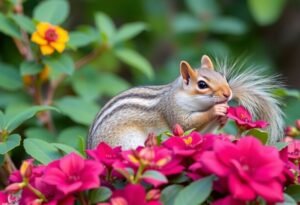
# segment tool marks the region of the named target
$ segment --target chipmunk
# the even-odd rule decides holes
[[[159,134],[164,131],[169,130],[176,124],[181,125],[185,130],[194,129],[203,133],[212,132],[226,121],[227,103],[233,98],[240,104],[246,107],[255,118],[262,119],[270,123],[269,130],[271,143],[282,137],[282,126],[283,128],[282,112],[279,107],[279,103],[273,96],[271,92],[277,85],[272,81],[277,78],[271,77],[263,76],[260,70],[249,69],[242,72],[235,70],[234,67],[220,66],[215,70],[212,61],[207,55],[203,55],[200,69],[194,69],[185,61],[181,61],[180,66],[180,76],[170,84],[158,86],[144,86],[132,88],[118,95],[110,100],[97,115],[93,123],[90,128],[87,145],[90,149],[95,147],[101,142],[105,142],[112,146],[121,146],[125,149],[134,148],[138,146],[143,145],[149,133]]]

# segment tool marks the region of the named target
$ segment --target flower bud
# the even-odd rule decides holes
[[[160,190],[158,189],[153,189],[149,191],[146,196],[147,201],[154,200],[159,200],[160,198]]]
[[[145,142],[145,146],[148,147],[152,147],[158,145],[158,141],[157,136],[156,137],[154,133],[149,133],[149,134]]]
[[[300,131],[300,119],[299,119],[295,121],[296,128]]]
[[[180,125],[179,124],[175,124],[175,126],[174,126],[172,131],[175,136],[183,136],[184,135],[184,131]]]
[[[14,193],[18,192],[24,188],[25,187],[25,183],[23,182],[19,183],[15,183],[8,185],[5,189],[6,192],[10,193]]]
[[[155,153],[153,149],[154,148],[146,147],[142,149],[139,153],[139,157],[142,159],[143,163],[147,164],[153,161],[155,157]]]
[[[20,171],[21,175],[23,178],[27,178],[27,179],[31,176],[33,167],[33,160],[25,160],[27,161],[23,161],[22,166],[21,164]]]
[[[299,133],[299,132],[296,127],[291,126],[287,126],[285,129],[285,135],[287,136],[294,137],[300,134]]]
[[[50,72],[50,68],[47,66],[46,65],[40,73],[39,76],[40,81],[43,82],[47,81],[49,77]]]

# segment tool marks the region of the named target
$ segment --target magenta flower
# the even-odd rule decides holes
[[[82,191],[89,189],[99,187],[100,183],[99,175],[103,172],[104,168],[103,165],[98,162],[84,159],[80,156],[74,153],[65,156],[59,160],[53,162],[48,165],[44,175],[44,182],[48,184],[56,186],[56,188],[62,192],[66,195],[73,192]]]
[[[162,205],[158,200],[156,201],[150,200],[152,201],[147,201],[146,197],[146,193],[144,187],[139,184],[134,185],[132,184],[128,184],[124,189],[120,190],[116,190],[113,194],[110,200],[110,203],[101,203],[97,205],[101,205],[148,205]]]
[[[163,142],[163,146],[164,146],[172,150],[173,150],[174,154],[182,156],[190,156],[192,155],[196,152],[198,147],[201,146],[201,145],[203,141],[203,137],[197,132],[192,132],[192,133],[186,136],[178,137],[180,136],[175,136],[171,137],[165,141]]]
[[[108,145],[106,143],[102,142],[93,150],[86,150],[87,154],[97,161],[101,162],[107,166],[111,166],[116,160],[120,158],[121,148],[122,147],[118,147],[112,148]]]
[[[268,126],[268,123],[264,121],[260,120],[256,121],[253,121],[252,117],[248,110],[242,106],[238,106],[236,107],[229,107],[227,111],[227,117],[233,119],[236,123],[241,129],[246,130],[254,128],[264,128]]]
[[[122,151],[122,155],[123,157],[133,168],[137,168],[142,165],[145,167],[145,170],[152,169],[150,170],[155,170],[159,171],[165,175],[177,174],[181,172],[184,168],[180,163],[179,159],[173,156],[171,151],[163,147],[160,147],[157,146],[153,147],[140,147],[135,150]]]
[[[282,186],[278,178],[282,175],[284,165],[283,161],[280,159],[278,151],[273,147],[265,146],[257,139],[253,137],[244,137],[235,144],[221,140],[214,144],[214,150],[203,153],[202,157],[202,161],[205,167],[213,173],[221,178],[225,178],[228,179],[228,186],[233,198],[245,201],[252,200],[259,196],[260,196],[269,202],[276,202],[283,201],[283,193]]]
[[[0,204],[6,204],[7,202],[8,197],[7,193],[5,193],[1,191],[0,194]]]
[[[243,205],[247,204],[243,201],[235,199],[231,196],[227,196],[227,197],[220,199],[217,200],[212,203],[212,205]]]

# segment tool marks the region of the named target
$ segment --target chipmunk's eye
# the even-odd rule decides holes
[[[198,86],[200,89],[204,89],[208,88],[208,86],[206,82],[202,80],[201,80],[199,81],[198,82]]]

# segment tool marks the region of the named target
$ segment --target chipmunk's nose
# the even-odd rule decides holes
[[[229,98],[230,94],[227,93],[223,93],[223,95],[225,98]]]

